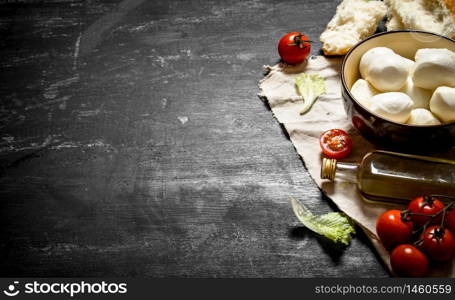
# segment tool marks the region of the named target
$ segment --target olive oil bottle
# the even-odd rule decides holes
[[[335,178],[356,183],[360,192],[366,200],[386,202],[404,203],[419,195],[434,195],[455,196],[455,161],[437,158],[422,156],[405,154],[383,151],[374,151],[365,155],[359,164],[339,162],[334,159],[330,159],[324,158],[321,168],[321,178],[333,181]]]

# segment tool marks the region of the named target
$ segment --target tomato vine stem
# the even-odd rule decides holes
[[[455,204],[455,198],[443,195],[432,195],[428,196],[424,196],[431,202],[434,197],[450,199],[450,203],[444,206],[444,208],[438,212],[434,214],[413,213],[408,209],[402,211],[402,216],[406,219],[410,216],[425,216],[429,218],[429,219],[424,225],[417,229],[413,231],[412,235],[416,235],[424,232],[434,219],[438,217],[442,214],[442,218],[440,228],[445,231],[445,220],[447,213],[447,211],[451,209]],[[423,238],[419,238],[414,244],[416,246],[420,245],[423,241]]]

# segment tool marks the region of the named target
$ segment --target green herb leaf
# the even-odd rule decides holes
[[[309,209],[295,199],[291,198],[292,208],[299,221],[309,229],[337,243],[341,243],[345,245],[348,245],[351,239],[351,234],[355,234],[355,230],[352,222],[345,214],[334,212],[318,216],[311,213]]]
[[[317,74],[307,74],[303,73],[295,78],[295,85],[296,83],[298,93],[303,97],[304,102],[304,106],[300,113],[302,115],[309,111],[313,104],[319,96],[326,92],[325,86],[325,82],[324,78]]]

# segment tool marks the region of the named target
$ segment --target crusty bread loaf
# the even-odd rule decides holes
[[[384,0],[388,7],[388,21],[386,25],[388,31],[393,30],[410,29],[423,30],[433,32],[454,38],[455,36],[455,0]]]
[[[389,9],[388,14],[388,20],[386,24],[386,27],[388,31],[397,30],[401,30],[405,29],[405,27],[402,21],[400,16],[397,14],[395,10]]]
[[[321,35],[320,39],[323,44],[322,49],[325,55],[343,55],[347,53],[351,47],[363,39],[373,34],[376,30],[378,25],[387,12],[387,7],[383,2],[379,1],[353,0],[344,0],[337,8],[335,15],[328,24],[326,29]]]
[[[453,18],[455,19],[455,0],[445,0],[444,3],[448,9],[449,9],[451,13]]]

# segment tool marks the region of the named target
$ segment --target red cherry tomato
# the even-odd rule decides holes
[[[401,211],[397,210],[389,210],[384,213],[378,218],[376,226],[376,230],[379,237],[384,246],[388,249],[390,249],[400,244],[408,242],[411,238],[412,234],[413,224],[410,218],[402,216]]]
[[[433,215],[439,212],[444,208],[444,204],[438,199],[434,197],[424,196],[420,196],[415,198],[409,203],[408,208],[411,213],[416,213],[420,214]],[[430,216],[413,215],[412,218],[415,227],[417,228],[422,226],[430,220]],[[442,219],[442,214],[435,219],[430,223],[435,224],[440,224]]]
[[[339,159],[343,158],[349,155],[351,151],[352,147],[352,141],[349,135],[344,131],[340,129],[332,129],[323,133],[320,137],[320,146],[324,154],[325,155],[330,158]]]
[[[455,235],[455,209],[453,209],[447,214],[446,219],[446,226],[451,232],[451,233]]]
[[[301,63],[306,60],[311,50],[311,41],[304,35],[298,32],[292,32],[283,36],[280,40],[278,46],[278,51],[283,61],[289,64],[296,64]]]
[[[446,261],[452,258],[455,252],[455,238],[452,233],[448,230],[439,226],[431,226],[425,230],[422,237],[423,241],[421,246],[424,251],[429,255],[429,257],[436,261]]]
[[[427,271],[428,265],[428,260],[426,256],[419,250],[415,247],[411,245],[407,244],[403,244],[396,247],[392,252],[390,258],[390,262],[393,270],[398,276],[407,277],[423,277]]]

